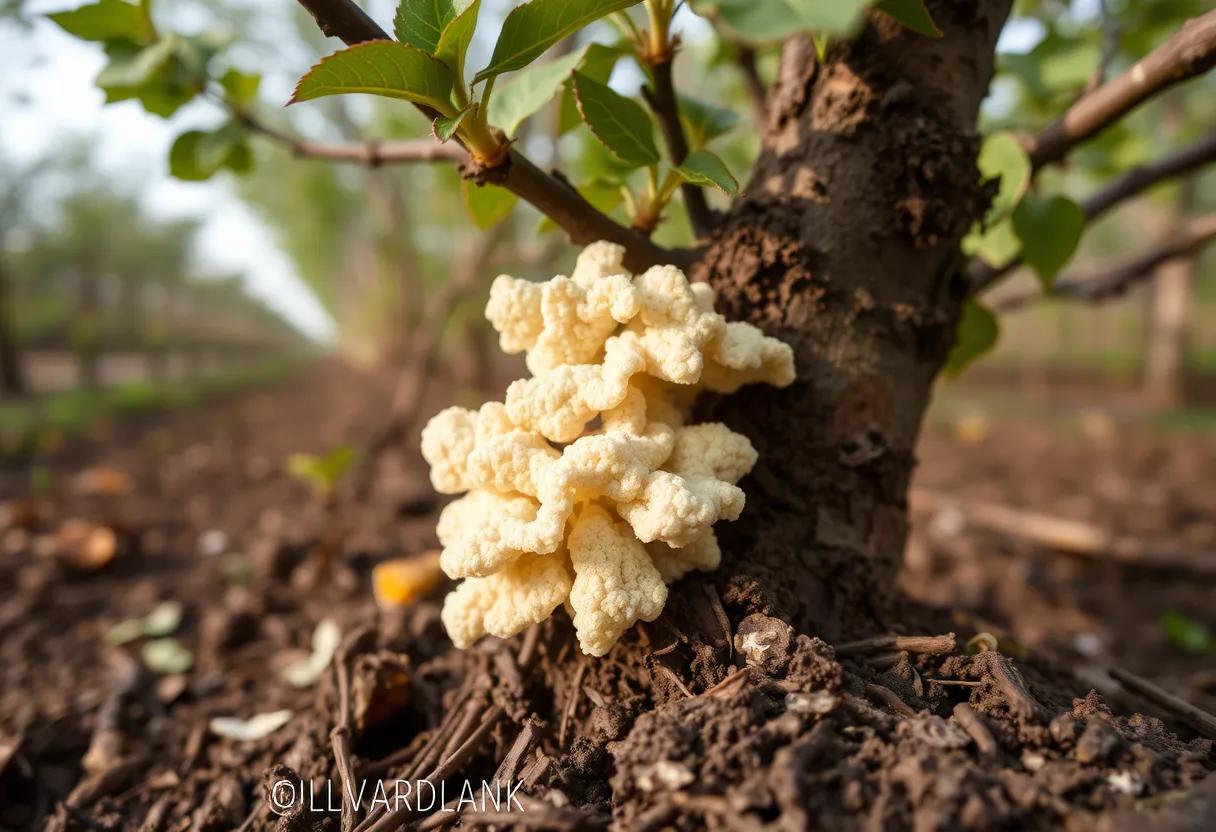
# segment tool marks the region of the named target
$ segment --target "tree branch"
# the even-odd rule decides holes
[[[686,269],[696,259],[697,251],[685,249],[666,249],[655,244],[646,235],[621,225],[596,209],[565,181],[538,168],[513,147],[504,162],[494,168],[477,171],[477,181],[500,184],[554,220],[576,244],[587,244],[602,239],[622,245],[626,249],[625,265],[638,272],[653,265],[674,264]],[[324,34],[340,38],[349,45],[377,39],[391,40],[390,36],[351,0],[298,0],[312,15]],[[428,108],[420,107],[431,118],[436,114]]]
[[[1179,31],[1121,75],[1084,95],[1059,118],[1035,136],[1026,148],[1034,170],[1059,161],[1076,145],[1100,132],[1149,98],[1174,85],[1202,74],[1216,64],[1216,10],[1185,22]]]
[[[1192,173],[1216,161],[1216,129],[1193,144],[1151,163],[1133,168],[1094,193],[1080,204],[1087,223],[1097,219],[1119,204],[1164,181]],[[1019,255],[999,266],[993,266],[974,258],[967,269],[973,295],[984,291],[1023,262]]]
[[[757,58],[755,50],[746,46],[740,46],[736,58],[736,63],[742,76],[745,90],[756,127],[763,131],[767,125],[767,88],[759,73],[757,65]]]
[[[690,152],[679,115],[678,100],[675,93],[673,81],[673,57],[669,57],[650,64],[653,75],[653,88],[643,87],[643,94],[659,121],[672,165],[680,165]],[[703,189],[685,182],[681,187],[681,192],[694,234],[699,239],[705,238],[716,223],[716,219],[706,200]]]
[[[320,142],[304,139],[269,125],[247,112],[232,110],[233,117],[249,130],[264,136],[282,145],[297,157],[352,162],[372,167],[387,164],[418,163],[431,163],[440,161],[463,162],[468,159],[467,153],[455,142],[443,143],[428,139],[418,140],[370,141],[345,143]]]
[[[1169,261],[1198,253],[1202,248],[1216,240],[1216,214],[1209,214],[1192,220],[1176,235],[1161,245],[1114,266],[1093,270],[1088,274],[1062,279],[1057,282],[1051,295],[1044,295],[1036,291],[1010,297],[996,305],[997,311],[1004,312],[1020,308],[1040,299],[1051,298],[1065,298],[1088,302],[1099,302],[1122,296],[1135,286],[1152,276],[1159,267]]]

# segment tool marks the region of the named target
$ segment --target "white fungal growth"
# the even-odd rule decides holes
[[[652,621],[663,611],[668,585],[690,571],[716,569],[721,557],[712,524],[738,518],[746,499],[736,483],[752,469],[757,455],[749,440],[717,423],[685,425],[686,415],[699,389],[729,393],[748,383],[788,386],[795,379],[792,349],[747,323],[727,323],[715,310],[712,288],[692,283],[674,266],[659,266],[635,276],[622,267],[623,248],[602,241],[583,250],[572,275],[535,283],[503,275],[493,283],[486,312],[505,352],[525,352],[532,377],[513,382],[503,403],[491,402],[474,411],[452,406],[432,418],[422,433],[422,449],[438,492],[465,495],[445,507],[436,530],[443,547],[440,564],[449,577],[465,579],[444,602],[443,622],[455,644],[464,648],[485,634],[508,637],[567,605],[584,653],[602,656],[637,620]]]

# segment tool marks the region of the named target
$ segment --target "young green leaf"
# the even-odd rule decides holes
[[[917,33],[931,37],[941,37],[942,33],[935,23],[924,4],[924,0],[878,0],[874,7],[893,18],[905,27]]]
[[[584,75],[602,83],[607,83],[618,61],[621,57],[632,53],[632,47],[627,41],[612,45],[592,43],[585,47],[584,58],[577,68]],[[568,80],[563,84],[558,111],[557,134],[563,135],[581,124],[582,120],[573,92],[572,84]]]
[[[967,301],[963,309],[957,332],[956,342],[948,357],[943,370],[948,377],[957,377],[973,361],[991,349],[996,343],[999,332],[999,326],[997,320],[991,311],[975,300]]]
[[[460,125],[471,112],[473,108],[466,108],[458,113],[453,117],[440,116],[432,122],[432,131],[435,138],[442,142],[449,141],[455,134]]]
[[[450,67],[453,71],[456,83],[463,83],[464,73],[465,57],[476,27],[481,0],[474,0],[469,5],[447,24],[442,33],[435,51],[436,57]]]
[[[598,82],[576,71],[573,76],[573,87],[579,110],[585,122],[599,141],[616,157],[624,163],[636,166],[656,164],[660,157],[654,141],[652,122],[646,111],[637,103],[617,93],[605,84]]]
[[[251,161],[249,149],[242,129],[237,125],[230,123],[215,131],[190,130],[180,135],[172,145],[169,156],[170,174],[176,178],[188,181],[201,181],[209,179],[226,166],[238,171],[247,170]]]
[[[703,187],[710,186],[716,187],[725,193],[732,196],[736,195],[739,189],[738,182],[718,156],[706,150],[698,150],[689,154],[681,165],[673,169],[684,181]]]
[[[445,28],[457,16],[456,0],[400,0],[394,20],[394,30],[398,40],[422,50],[431,55],[435,55],[439,41]]]
[[[508,138],[514,136],[520,124],[551,100],[584,57],[584,49],[555,60],[526,67],[497,89],[491,100],[488,115],[490,123],[502,129]]]
[[[841,33],[851,31],[860,19],[863,9],[870,0],[701,0],[693,3],[694,10],[705,16],[718,19],[746,42],[768,42],[782,40],[794,34],[807,31]]]
[[[469,214],[479,229],[486,230],[505,220],[518,201],[518,196],[502,187],[487,184],[479,186],[467,180],[461,180],[462,197]]]
[[[1050,292],[1056,276],[1076,252],[1085,224],[1084,212],[1074,201],[1062,196],[1053,196],[1041,201],[1028,196],[1019,202],[1012,215],[1013,228],[1021,242],[1023,260],[1035,270],[1039,277],[1044,292]]]
[[[985,222],[991,224],[1008,215],[1024,194],[1029,184],[1031,173],[1031,166],[1026,153],[1018,139],[1009,131],[998,131],[984,138],[976,165],[985,179],[999,178],[999,188],[987,213]]]
[[[260,83],[261,75],[256,73],[245,73],[230,67],[220,79],[221,86],[224,90],[228,100],[239,107],[245,107],[251,104],[256,98]]]
[[[962,242],[962,249],[965,254],[977,256],[990,266],[1001,267],[1017,255],[1020,249],[1020,244],[1008,216],[993,225],[985,228],[978,223],[972,231]]]
[[[713,139],[728,132],[738,124],[740,115],[734,110],[716,106],[682,94],[679,98],[679,113],[690,147],[694,149],[701,148]]]
[[[1206,625],[1199,621],[1176,611],[1169,611],[1163,615],[1162,624],[1169,642],[1190,653],[1201,654],[1216,651],[1216,636]]]
[[[84,40],[103,41],[122,39],[143,43],[147,42],[148,34],[144,19],[139,6],[120,0],[101,0],[72,10],[53,13],[46,16],[69,33]]]
[[[433,109],[445,115],[455,115],[450,100],[453,82],[452,72],[446,65],[415,47],[390,41],[371,41],[353,46],[326,57],[301,78],[289,104],[335,94],[366,93],[407,100]]]
[[[96,85],[103,90],[118,89],[135,91],[151,82],[155,76],[168,66],[174,55],[175,41],[171,35],[151,45],[134,51],[123,49],[114,50],[110,60],[98,75],[95,81]]]
[[[511,10],[505,19],[488,65],[476,74],[474,82],[521,68],[530,63],[563,38],[598,19],[637,4],[641,0],[531,0]]]

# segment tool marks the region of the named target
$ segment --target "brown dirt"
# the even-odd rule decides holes
[[[412,450],[382,467],[375,500],[325,513],[282,469],[288,453],[321,450],[368,435],[388,396],[379,380],[330,366],[254,396],[111,431],[41,462],[56,474],[53,492],[33,528],[1,532],[0,601],[0,828],[185,830],[350,828],[325,807],[325,783],[340,793],[331,729],[349,712],[353,778],[448,776],[450,799],[461,782],[501,777],[525,783],[524,812],[506,816],[470,811],[403,818],[426,829],[507,822],[529,828],[703,829],[1212,828],[1216,815],[1213,744],[1156,707],[1123,693],[1098,669],[1117,662],[1211,708],[1210,657],[1188,655],[1167,643],[1159,623],[1162,611],[1184,611],[1213,626],[1210,581],[1043,552],[931,516],[917,519],[905,581],[911,599],[884,625],[823,640],[771,616],[778,606],[737,564],[681,583],[662,619],[634,630],[603,660],[581,658],[564,614],[511,641],[488,640],[464,653],[451,650],[437,620],[437,597],[400,612],[377,612],[367,586],[373,563],[433,545],[433,501]],[[1216,551],[1211,471],[1216,447],[1204,440],[1149,435],[1096,440],[1024,425],[995,425],[977,446],[937,432],[923,442],[918,483],[1094,522]],[[189,672],[158,677],[140,664],[140,645],[105,647],[108,628],[169,598],[183,602],[187,614],[175,637],[196,654]],[[100,573],[76,574],[48,554],[53,530],[69,517],[103,523],[118,531],[119,553]],[[333,671],[304,691],[283,683],[277,670],[305,648],[321,619],[334,618],[346,636]],[[248,716],[286,708],[291,721],[264,739],[242,743],[209,732],[212,716]],[[264,797],[262,782],[279,777],[310,779],[321,804],[275,816]],[[135,490],[126,496],[86,497],[73,488],[73,473],[100,464],[130,474]],[[336,521],[344,532],[343,557],[328,577],[307,588],[311,547]],[[847,642],[884,632],[936,635],[953,631],[959,637],[931,642],[932,654]],[[3,474],[3,497],[25,496],[29,471],[27,466]],[[978,651],[967,640],[984,628],[996,631],[1001,651]]]

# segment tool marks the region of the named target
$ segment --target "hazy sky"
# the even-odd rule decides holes
[[[190,124],[215,125],[217,112],[205,102],[192,104],[168,122],[146,113],[135,100],[106,106],[93,80],[105,60],[99,48],[69,36],[47,20],[38,19],[31,34],[11,27],[0,28],[0,100],[6,102],[0,146],[5,155],[25,161],[40,157],[75,137],[91,137],[96,143],[96,160],[104,173],[145,185],[143,197],[150,213],[159,217],[198,216],[206,218],[198,253],[200,261],[215,270],[244,273],[250,292],[264,299],[313,337],[330,338],[333,323],[295,274],[292,263],[279,252],[266,228],[232,193],[223,175],[207,183],[185,183],[168,176],[167,151],[174,137]],[[36,0],[29,5],[33,12],[46,12],[81,5],[73,0]],[[6,104],[17,91],[24,91],[26,102],[17,107]]]

